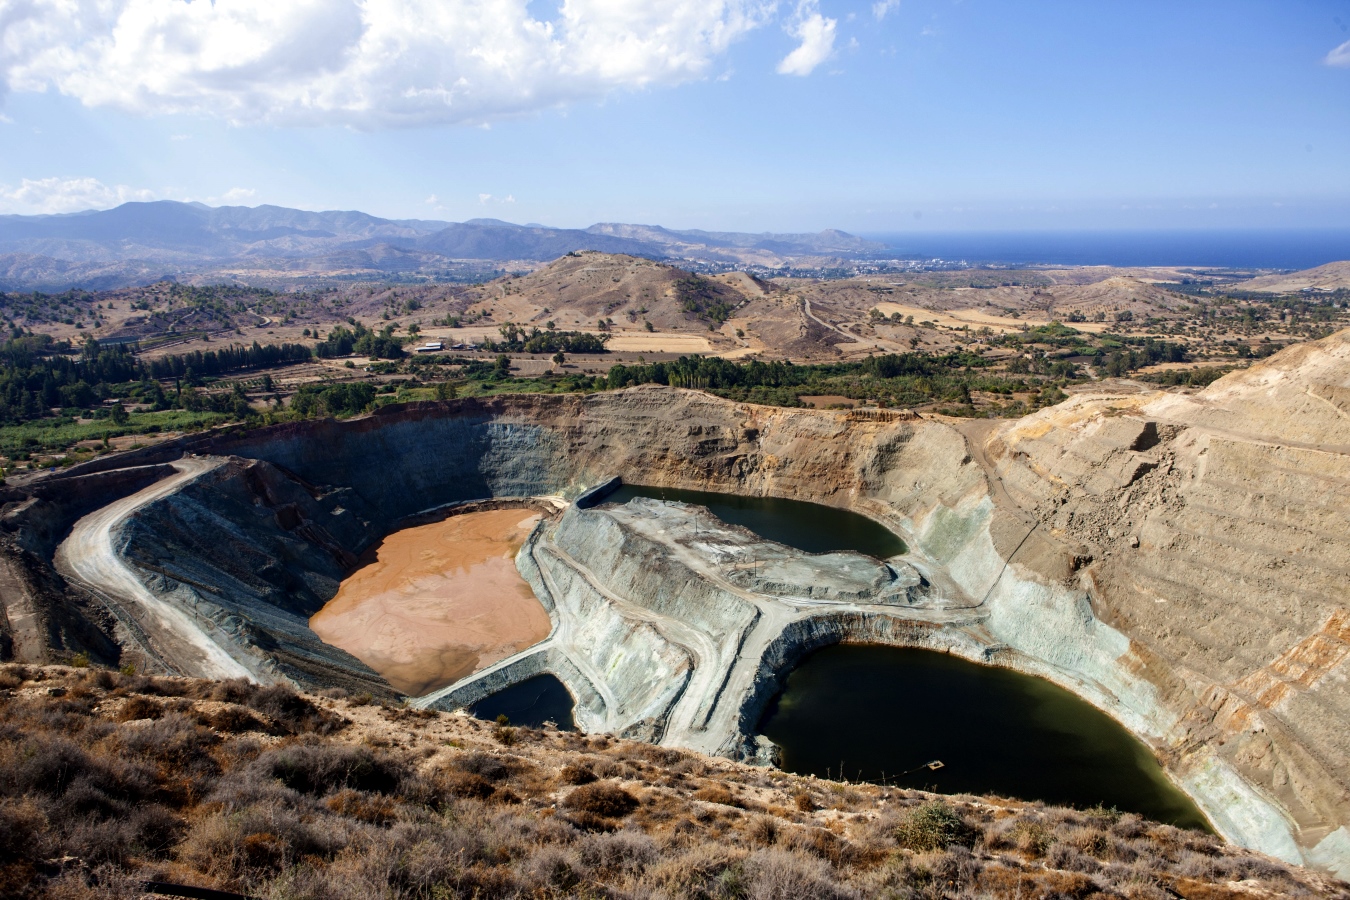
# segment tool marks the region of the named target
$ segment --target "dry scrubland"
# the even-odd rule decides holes
[[[1258,350],[1261,339],[1309,339],[1346,316],[1341,312],[1310,309],[1347,287],[1347,262],[1279,276],[1186,269],[1084,267],[1080,268],[897,273],[826,279],[782,277],[767,281],[739,271],[705,277],[662,262],[620,254],[580,251],[479,284],[314,283],[277,291],[243,285],[185,285],[166,282],[102,292],[70,291],[58,295],[0,294],[0,324],[44,332],[59,340],[138,338],[149,355],[218,349],[231,343],[317,343],[320,336],[352,319],[375,329],[393,327],[406,338],[415,324],[420,336],[458,343],[500,338],[498,328],[507,324],[611,334],[615,355],[586,360],[586,367],[631,361],[639,354],[690,354],[822,362],[861,359],[872,353],[976,351],[998,353],[992,339],[1056,321],[1072,323],[1079,332],[1178,340],[1201,357],[1231,357],[1239,344]]]
[[[362,697],[299,695],[284,687],[121,675],[103,669],[0,667],[0,895],[26,898],[132,898],[149,879],[274,898],[639,897],[800,900],[824,898],[1188,898],[1350,897],[1350,887],[1190,832],[1105,810],[1082,811],[822,781],[607,737],[494,725],[457,715],[379,706]]]

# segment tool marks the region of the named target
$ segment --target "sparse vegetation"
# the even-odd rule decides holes
[[[696,317],[720,325],[728,319],[733,311],[732,305],[712,281],[697,275],[691,274],[680,278],[675,283],[676,297],[683,311]]]
[[[454,898],[666,897],[672,900],[863,898],[1129,898],[1133,900],[1238,896],[1228,886],[1241,881],[1243,896],[1350,898],[1350,887],[1225,844],[1218,839],[1106,810],[1075,811],[1032,804],[978,802],[865,785],[839,785],[601,736],[518,727],[519,742],[507,749],[491,737],[502,724],[373,704],[367,698],[319,699],[244,683],[127,676],[105,670],[0,666],[0,894],[17,898],[137,898],[149,879],[269,898]],[[740,806],[698,799],[700,792],[733,788]]]

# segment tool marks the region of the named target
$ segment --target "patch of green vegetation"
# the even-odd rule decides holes
[[[903,848],[919,852],[929,852],[943,850],[953,845],[972,846],[979,834],[977,830],[967,823],[963,816],[942,800],[934,800],[907,810],[894,830],[895,841]]]
[[[868,401],[882,407],[911,407],[942,404],[944,413],[967,416],[1000,414],[1004,407],[993,404],[976,405],[970,394],[977,392],[1005,397],[1012,403],[1014,394],[1034,394],[1032,409],[1058,394],[1045,388],[1084,377],[1072,364],[1065,364],[1051,377],[1013,377],[991,371],[992,363],[974,354],[961,352],[942,355],[914,353],[876,356],[862,362],[797,366],[789,362],[761,362],[737,363],[718,358],[683,357],[672,363],[662,362],[644,366],[613,366],[603,383],[607,390],[648,383],[700,389],[731,400],[782,406],[802,406],[801,395],[836,395],[855,400]]]
[[[64,450],[82,441],[99,440],[127,435],[148,434],[171,431],[192,431],[199,430],[229,421],[232,417],[226,414],[214,412],[179,410],[128,413],[126,424],[115,424],[111,418],[80,422],[71,417],[41,419],[21,424],[0,426],[0,454],[13,458],[21,454]]]
[[[587,332],[571,331],[558,331],[551,327],[544,331],[534,326],[529,332],[513,323],[509,322],[499,328],[503,341],[485,340],[481,348],[490,352],[522,352],[534,354],[550,353],[605,353],[609,335],[598,336]]]
[[[326,339],[315,347],[315,355],[321,358],[334,358],[357,354],[379,359],[398,359],[404,357],[403,341],[393,335],[393,326],[387,326],[377,333],[370,330],[360,323],[350,319],[352,328],[340,325],[331,330]]]
[[[684,312],[691,314],[700,319],[718,324],[724,323],[731,315],[733,308],[719,295],[713,282],[700,276],[691,274],[678,280],[675,284],[676,295]]]

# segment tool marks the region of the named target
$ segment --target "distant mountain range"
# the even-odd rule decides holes
[[[58,290],[71,287],[114,288],[167,277],[198,276],[215,272],[282,271],[311,277],[334,273],[352,276],[442,270],[458,260],[497,263],[547,261],[574,251],[590,250],[662,258],[776,266],[801,259],[844,258],[883,250],[886,246],[832,229],[815,234],[752,234],[671,230],[656,226],[606,223],[581,230],[515,224],[493,219],[476,219],[460,223],[423,220],[389,220],[354,211],[312,212],[273,206],[212,208],[202,204],[160,201],[127,204],[108,210],[45,216],[0,216],[0,290]]]

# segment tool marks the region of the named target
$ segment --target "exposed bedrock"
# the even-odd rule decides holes
[[[377,674],[320,641],[304,625],[365,548],[416,513],[484,498],[574,497],[615,475],[640,483],[793,498],[852,508],[896,530],[913,551],[901,561],[810,557],[765,543],[686,508],[639,503],[569,510],[540,524],[517,563],[555,619],[549,639],[426,702],[465,703],[537,671],[555,671],[574,693],[579,724],[718,752],[750,754],[764,750],[748,739],[759,710],[798,655],[834,640],[870,640],[933,647],[1043,675],[1104,708],[1149,744],[1225,835],[1241,843],[1350,874],[1350,597],[1350,336],[1342,334],[1285,352],[1190,397],[1144,391],[1077,395],[1062,405],[1014,422],[956,422],[736,404],[694,392],[653,387],[588,396],[532,396],[391,407],[359,420],[296,423],[248,432],[200,436],[102,459],[60,476],[73,479],[201,457],[212,463],[162,496],[135,499],[107,526],[108,542],[155,600],[183,612],[232,660],[258,678],[383,686]],[[42,548],[25,531],[51,500],[11,497],[11,543]],[[192,667],[150,632],[148,640],[172,667]]]

